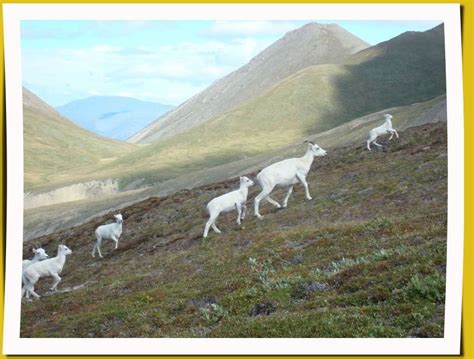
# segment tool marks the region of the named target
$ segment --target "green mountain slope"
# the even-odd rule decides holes
[[[446,92],[444,25],[442,24],[430,30],[423,32],[406,32],[390,40],[364,50],[355,55],[351,58],[347,67],[349,74],[339,78],[336,85],[339,102],[342,106],[341,114],[351,114],[362,115],[375,110],[395,105],[404,105],[420,101],[425,101]]]
[[[133,191],[124,191],[113,196],[94,197],[88,200],[72,202],[25,210],[24,221],[24,240],[29,240],[36,237],[54,232],[60,229],[84,223],[94,217],[107,212],[112,209],[117,209],[152,196],[164,196],[186,188],[189,189],[259,170],[269,164],[293,156],[300,156],[303,150],[300,141],[257,156],[243,158],[212,167],[208,167],[207,158],[198,158],[186,168],[181,170],[185,172],[176,177],[168,178],[175,168],[171,163],[169,169],[156,170],[148,173],[147,181],[154,182],[153,186]],[[393,124],[397,130],[403,130],[413,126],[442,121],[446,123],[446,99],[444,95],[429,101],[400,107],[391,108],[350,121],[324,132],[307,136],[307,138],[331,150],[336,147],[348,145],[357,145],[363,148],[369,130],[379,125],[384,112],[389,112],[394,115]],[[133,176],[143,176],[143,172],[130,173],[123,182],[133,182]],[[127,173],[125,167],[122,172]]]
[[[309,23],[299,28],[289,32],[283,37],[272,44],[253,58],[250,62],[212,84],[204,90],[144,128],[129,139],[132,143],[151,143],[160,138],[169,137],[182,133],[197,125],[220,115],[258,96],[282,80],[302,69],[312,65],[332,63],[343,63],[351,55],[369,46],[366,42],[335,24],[325,24]]]
[[[222,215],[218,220],[222,235],[211,234],[205,241],[201,238],[206,218],[205,205],[212,198],[236,187],[238,178],[182,192],[164,198],[153,198],[123,209],[124,233],[116,252],[110,242],[103,245],[105,260],[92,259],[90,255],[96,226],[112,218],[112,212],[80,226],[66,229],[24,244],[24,253],[31,253],[31,245],[43,245],[51,255],[60,243],[66,243],[74,251],[66,262],[58,292],[34,302],[22,302],[21,337],[443,337],[446,258],[447,152],[445,122],[413,128],[400,132],[400,139],[387,143],[386,152],[368,152],[358,144],[332,150],[328,156],[315,160],[308,179],[313,201],[306,201],[301,187],[297,186],[287,209],[276,211],[268,204],[262,205],[263,222],[249,216],[239,230],[233,213]],[[36,287],[37,293],[46,294],[51,281],[44,279]],[[253,187],[249,194],[249,206],[258,191]],[[284,197],[283,189],[272,195],[278,201]]]
[[[308,135],[327,130],[360,116],[394,106],[405,105],[430,99],[445,92],[444,30],[441,26],[426,32],[408,32],[389,41],[358,53],[344,65],[331,64],[310,66],[285,79],[263,94],[232,110],[176,136],[152,143],[104,167],[104,173],[122,173],[130,169],[130,179],[139,177],[161,179],[169,179],[198,168],[208,168],[228,162],[262,154],[304,139]]]
[[[76,178],[88,172],[92,172],[97,167],[109,162],[134,149],[134,145],[106,139],[80,128],[53,109],[28,90],[23,87],[23,103],[24,153],[25,191],[42,186],[47,185],[51,182],[57,183],[66,182],[71,178]]]

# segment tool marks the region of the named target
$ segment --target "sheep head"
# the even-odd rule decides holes
[[[327,151],[323,149],[316,144],[311,141],[306,140],[304,143],[308,143],[308,149],[312,151],[314,156],[325,156],[327,155]]]
[[[33,249],[33,253],[38,256],[39,259],[42,260],[49,258],[48,254],[47,254],[43,248],[36,248],[38,249]]]
[[[65,245],[59,245],[58,250],[58,252],[64,254],[64,255],[68,255],[72,253],[72,250],[70,249]]]
[[[240,185],[242,186],[249,187],[255,184],[254,183],[254,182],[247,177],[246,176],[242,176],[241,178],[240,176]]]

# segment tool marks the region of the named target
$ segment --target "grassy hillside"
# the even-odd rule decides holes
[[[406,32],[390,40],[364,50],[355,55],[351,58],[347,67],[349,74],[337,80],[338,98],[342,108],[341,114],[362,115],[377,109],[398,105],[404,105],[419,101],[425,101],[446,92],[446,82],[444,34],[444,26],[442,24],[430,30],[423,32]]]
[[[300,156],[304,150],[301,146],[301,141],[256,156],[241,158],[239,151],[229,154],[238,160],[232,161],[230,156],[228,161],[209,168],[207,156],[201,156],[197,151],[189,154],[194,162],[188,164],[187,168],[173,167],[172,160],[177,164],[180,153],[170,150],[166,152],[166,157],[170,163],[168,168],[164,167],[148,172],[147,181],[156,183],[145,189],[123,192],[112,196],[102,197],[26,210],[24,218],[24,236],[25,240],[53,232],[58,229],[84,223],[94,217],[107,212],[113,208],[120,208],[151,196],[159,196],[168,195],[182,189],[189,189],[230,178],[242,174],[259,170],[267,164],[292,156]],[[386,109],[348,122],[324,132],[306,137],[332,152],[333,148],[349,144],[364,147],[369,129],[378,126],[385,111],[394,114],[393,125],[399,130],[422,124],[441,121],[446,122],[446,99],[444,95],[429,101],[405,106]],[[143,173],[139,171],[135,173],[128,173],[123,182],[133,182],[142,177]],[[134,159],[128,163],[122,158],[124,166],[122,172],[127,174],[127,166],[132,167],[140,158]],[[161,157],[152,158],[152,163],[160,163]],[[170,176],[178,173],[177,177]],[[179,171],[185,172],[179,175]]]
[[[225,163],[266,153],[304,139],[309,135],[328,130],[360,116],[372,113],[389,107],[405,105],[428,100],[445,93],[444,30],[441,26],[426,32],[408,32],[384,43],[359,52],[344,65],[331,64],[310,66],[285,79],[266,92],[227,112],[181,134],[151,144],[105,166],[102,173],[123,174],[126,169],[130,175],[125,176],[123,183],[142,177],[152,181],[169,179],[198,168],[208,168]]]
[[[138,179],[150,184],[169,180],[204,168],[208,169],[236,161],[253,162],[252,158],[270,155],[278,150],[312,137],[318,130],[308,132],[314,122],[312,118],[293,117],[292,112],[307,108],[306,114],[316,114],[328,111],[326,106],[311,105],[315,102],[326,101],[319,98],[311,102],[311,91],[306,88],[317,84],[320,77],[312,78],[305,71],[305,78],[298,81],[298,90],[280,93],[281,86],[275,89],[275,93],[269,101],[265,111],[259,111],[260,99],[251,103],[241,110],[232,112],[219,119],[209,121],[182,134],[147,145],[103,167],[96,175],[104,177],[112,175],[120,176],[122,187]],[[324,126],[319,128],[324,135],[316,139],[321,146],[338,146],[352,142],[365,140],[370,126],[377,126],[384,114],[378,112],[374,115],[368,116],[370,121],[361,120],[363,124],[354,132],[353,124],[333,126],[337,121],[328,114],[321,116],[322,122],[327,122]],[[414,125],[418,116],[443,101],[445,97],[441,96],[425,103],[418,103],[411,106],[386,109],[394,112],[394,127],[405,128]],[[333,136],[331,131],[322,131],[323,128],[338,129],[338,136]],[[272,103],[286,103],[285,107],[271,106]],[[268,113],[273,114],[273,119],[267,118]],[[277,120],[281,117],[294,121]],[[298,109],[296,104],[303,104]]]
[[[228,111],[262,94],[276,84],[291,75],[309,66],[320,64],[330,64],[343,63],[351,55],[370,46],[366,42],[335,24],[325,24],[309,23],[288,33],[265,49],[243,66],[217,81],[170,112],[155,121],[131,137],[129,141],[136,143],[151,143],[160,138],[170,137],[182,133],[199,124],[219,116]]]
[[[213,197],[236,187],[237,179],[180,192],[165,198],[153,198],[124,209],[124,234],[116,252],[108,242],[102,249],[107,258],[102,260],[90,258],[95,227],[111,218],[112,213],[79,226],[46,236],[24,245],[24,253],[29,253],[33,244],[45,246],[51,255],[60,243],[66,243],[74,250],[65,267],[59,292],[34,302],[24,302],[22,306],[21,337],[443,337],[446,257],[447,165],[446,126],[442,123],[412,128],[400,133],[401,139],[389,143],[384,151],[366,152],[359,144],[333,149],[327,157],[316,160],[308,179],[313,201],[305,201],[302,187],[296,189],[287,209],[276,211],[267,204],[262,205],[263,222],[249,217],[240,230],[236,225],[234,213],[221,216],[217,222],[223,234],[212,234],[205,241],[201,238],[206,218],[205,205]],[[45,293],[49,281],[43,280],[36,288],[40,294]],[[284,191],[277,191],[273,197],[280,201]],[[253,199],[258,189],[253,188],[248,199]]]
[[[111,161],[137,147],[133,145],[107,139],[80,128],[57,112],[29,91],[23,87],[23,101],[24,155],[25,191],[53,182],[60,182],[80,176],[86,172],[91,172],[96,167]]]
[[[27,190],[51,188],[94,179],[118,178],[122,189],[133,183],[151,185],[182,176],[201,169],[213,167],[270,153],[304,139],[313,134],[328,130],[358,117],[388,108],[428,100],[445,92],[444,32],[442,25],[430,31],[405,33],[391,40],[360,52],[345,60],[346,65],[336,64],[318,65],[307,67],[279,82],[264,93],[250,99],[238,106],[179,135],[139,147],[106,140],[79,129],[37,100],[34,106],[25,105],[25,182]],[[285,38],[267,50],[278,53],[296,42],[293,38],[285,42]],[[309,39],[321,34],[310,29],[307,35]],[[209,108],[210,104],[200,103],[201,108]],[[262,66],[256,66],[253,73]],[[255,72],[255,81],[259,78]]]

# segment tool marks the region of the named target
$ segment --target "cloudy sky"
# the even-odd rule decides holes
[[[302,26],[309,21],[58,21],[21,21],[22,72],[24,85],[52,106],[59,106],[74,100],[94,95],[126,96],[173,105],[177,105],[208,86],[214,81],[243,65],[259,52],[289,31]],[[336,23],[372,45],[387,40],[405,31],[424,31],[437,25],[441,22],[427,21],[314,21],[322,23]]]

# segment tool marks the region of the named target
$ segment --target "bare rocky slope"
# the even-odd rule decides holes
[[[335,24],[326,25],[311,23],[288,33],[259,54],[247,64],[214,83],[208,88],[190,99],[140,131],[128,140],[133,143],[148,143],[153,142],[160,138],[173,136],[221,114],[257,96],[282,80],[304,68],[312,65],[329,63],[334,64],[343,63],[350,55],[368,47],[367,43]]]

